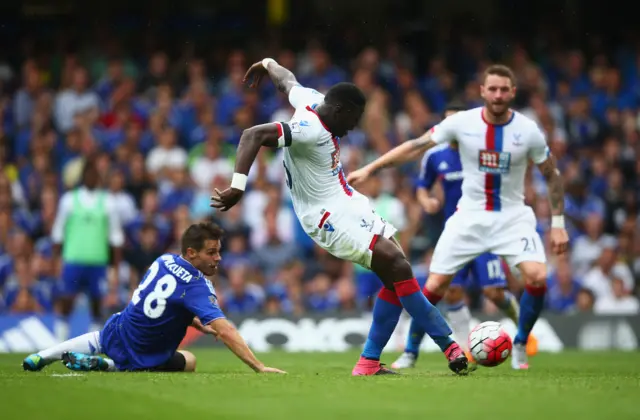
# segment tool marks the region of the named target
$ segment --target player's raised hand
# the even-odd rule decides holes
[[[559,228],[551,228],[550,233],[550,239],[552,250],[556,255],[560,255],[565,253],[568,249],[568,245],[569,239],[566,229],[557,227]]]
[[[285,374],[288,373],[284,371],[276,368],[268,367],[264,367],[257,373],[272,373],[281,374]]]
[[[267,70],[263,65],[261,61],[252,65],[248,70],[245,75],[243,79],[243,83],[249,82],[249,87],[254,88],[258,87],[263,77],[268,74]]]
[[[349,174],[347,178],[347,182],[352,186],[356,186],[361,183],[368,179],[371,174],[370,173],[365,167],[357,170]]]
[[[210,206],[221,210],[222,211],[227,211],[239,202],[243,195],[244,191],[234,188],[228,188],[222,192],[217,189],[214,189],[214,193],[211,197],[212,202]]]

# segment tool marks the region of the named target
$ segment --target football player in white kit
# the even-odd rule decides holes
[[[562,254],[567,250],[568,238],[564,222],[564,192],[560,174],[546,144],[545,137],[534,121],[511,109],[510,105],[516,93],[515,78],[511,69],[502,65],[492,65],[485,71],[481,92],[485,106],[457,113],[447,118],[436,127],[419,138],[404,143],[363,168],[350,174],[348,180],[355,185],[368,177],[380,168],[418,158],[419,154],[439,144],[456,141],[459,149],[463,173],[462,196],[458,203],[457,210],[448,220],[434,251],[428,280],[423,292],[434,305],[442,298],[455,273],[466,264],[484,252],[490,252],[504,258],[510,266],[519,268],[525,283],[525,291],[521,299],[518,332],[514,340],[512,363],[513,369],[528,369],[526,346],[529,335],[543,307],[547,274],[544,245],[536,230],[536,220],[532,209],[524,204],[524,179],[530,161],[537,165],[547,182],[552,215],[550,237],[553,253]]]
[[[251,82],[251,87],[256,87],[264,75],[269,75],[279,90],[287,95],[296,112],[290,121],[258,125],[244,131],[238,145],[235,169],[230,188],[223,191],[214,190],[211,206],[226,211],[242,198],[246,185],[247,175],[261,147],[286,147],[283,162],[295,212],[307,234],[320,246],[335,256],[368,267],[379,276],[385,286],[381,291],[374,307],[372,326],[361,357],[352,371],[352,375],[374,375],[395,373],[380,364],[380,355],[392,334],[404,307],[440,347],[445,355],[452,371],[459,374],[467,374],[467,359],[460,347],[451,337],[451,330],[439,311],[424,296],[410,266],[399,245],[393,238],[396,229],[376,214],[366,197],[356,191],[347,183],[340,159],[340,138],[357,125],[363,113],[366,100],[362,92],[352,83],[335,84],[325,95],[299,85],[294,75],[272,59],[267,58],[251,66],[244,78]]]

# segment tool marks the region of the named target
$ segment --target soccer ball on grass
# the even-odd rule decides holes
[[[507,360],[512,350],[512,340],[503,328],[499,322],[488,321],[479,324],[469,333],[468,344],[471,354],[479,365],[487,367],[495,367]]]

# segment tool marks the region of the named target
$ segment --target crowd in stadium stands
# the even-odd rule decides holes
[[[123,264],[108,274],[120,287],[104,296],[105,311],[123,308],[149,264],[164,251],[179,252],[179,235],[193,221],[212,218],[226,230],[222,268],[215,282],[223,308],[230,314],[294,314],[368,308],[379,284],[370,272],[336,259],[316,247],[300,228],[291,206],[278,151],[263,149],[250,174],[250,188],[241,203],[225,214],[209,208],[212,189],[228,187],[234,168],[234,153],[242,131],[255,124],[287,120],[293,113],[286,99],[266,80],[258,90],[247,90],[241,80],[251,62],[264,58],[236,50],[228,53],[224,74],[210,72],[207,61],[194,56],[184,61],[159,50],[148,57],[131,57],[123,50],[116,57],[93,49],[56,55],[57,61],[28,56],[17,69],[0,63],[0,78],[5,87],[0,105],[1,164],[0,187],[0,313],[54,312],[60,263],[54,260],[50,235],[61,194],[79,183],[83,162],[90,155],[117,207],[117,214],[126,238]],[[514,45],[502,61],[513,67],[518,79],[517,109],[538,122],[546,134],[565,181],[571,248],[568,258],[551,257],[547,309],[553,312],[640,313],[637,286],[640,279],[640,113],[640,55],[624,52],[613,57],[598,54],[587,57],[579,50],[557,51],[534,61],[525,49]],[[368,102],[361,126],[342,142],[342,159],[348,173],[397,144],[420,135],[439,121],[446,103],[456,98],[470,107],[481,105],[477,76],[489,62],[475,43],[465,62],[457,61],[455,68],[441,56],[434,56],[424,69],[411,64],[411,53],[396,45],[383,49],[365,48],[350,62],[338,66],[323,46],[314,43],[301,51],[280,50],[269,55],[295,72],[301,84],[323,91],[338,81],[353,81],[367,94]],[[372,198],[378,211],[399,229],[399,239],[423,279],[427,273],[430,253],[442,224],[442,217],[426,216],[414,199],[414,185],[419,163],[388,170],[360,189]],[[526,182],[526,200],[536,211],[541,236],[548,231],[550,217],[543,178],[533,169]],[[472,290],[468,296],[477,310],[495,311]],[[515,293],[519,284],[510,275]]]

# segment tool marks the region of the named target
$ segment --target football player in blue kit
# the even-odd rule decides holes
[[[447,310],[449,322],[457,340],[466,349],[470,370],[475,367],[467,347],[467,338],[470,332],[471,315],[464,299],[464,288],[474,283],[483,290],[483,294],[517,324],[519,308],[518,302],[506,289],[507,284],[505,274],[502,268],[502,262],[498,256],[488,253],[479,256],[456,274],[443,300]],[[417,199],[428,214],[436,214],[442,209],[447,220],[456,210],[457,204],[462,194],[462,168],[459,153],[453,145],[445,144],[433,148],[426,152],[422,160],[417,192]],[[416,362],[421,344],[425,334],[416,323],[412,320],[404,353],[392,364],[393,368],[399,369],[413,367]],[[462,105],[450,104],[445,111],[445,118],[464,109]]]
[[[61,359],[68,369],[86,371],[157,371],[162,372],[195,371],[196,359],[192,353],[178,348],[190,325],[202,332],[212,335],[223,342],[236,356],[258,373],[285,373],[278,369],[267,367],[257,359],[237,330],[225,317],[218,304],[215,289],[206,276],[215,276],[220,259],[222,231],[217,225],[209,223],[198,223],[190,226],[184,233],[181,240],[181,255],[165,254],[156,259],[150,266],[127,307],[122,311],[111,316],[101,331],[90,332],[29,356],[23,360],[23,369],[30,371],[38,371],[48,365]]]

